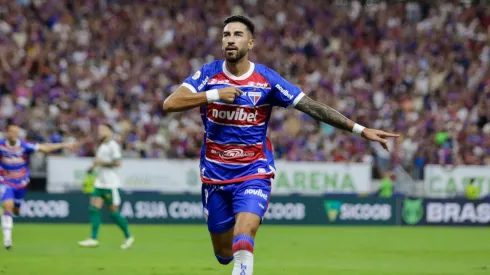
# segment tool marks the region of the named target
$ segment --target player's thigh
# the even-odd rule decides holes
[[[266,212],[268,206],[271,190],[270,180],[258,179],[247,181],[237,185],[234,195],[233,202],[233,206],[236,222],[234,231],[235,235],[244,234],[254,237],[259,227]]]
[[[214,253],[220,256],[225,258],[229,258],[233,256],[232,246],[233,244],[234,232],[234,228],[232,228],[227,231],[220,233],[210,233],[211,238],[212,242],[213,248]]]
[[[109,207],[110,211],[114,212],[118,211],[121,204],[121,199],[120,190],[117,188],[112,188],[111,191],[110,199],[107,200],[106,203]]]
[[[93,192],[90,197],[90,205],[100,209],[103,207],[104,203],[104,191],[103,189],[95,188]]]
[[[202,189],[202,200],[204,212],[205,214],[209,232],[213,234],[218,234],[226,232],[233,228],[235,221],[232,204],[232,200],[231,195],[229,192],[230,187],[222,186],[215,186],[211,185],[203,184]]]
[[[2,204],[2,209],[3,207],[4,211],[12,212],[14,211],[15,203],[14,204],[15,199],[14,188],[6,184],[0,184],[0,196]]]

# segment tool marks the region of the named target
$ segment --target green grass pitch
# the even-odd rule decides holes
[[[419,228],[381,227],[309,227],[264,225],[260,230],[256,240],[255,253],[255,275],[322,275],[326,274],[339,275],[468,275],[490,274],[490,233],[488,228],[449,228],[435,227]],[[101,246],[97,248],[78,248],[76,242],[87,237],[89,230],[88,225],[62,225],[16,224],[14,230],[14,249],[10,251],[0,250],[0,275],[87,275],[159,275],[163,274],[180,275],[230,275],[232,266],[222,266],[217,263],[212,252],[210,241],[205,226],[183,226],[167,225],[131,226],[136,242],[131,249],[124,251],[118,249],[123,237],[114,225],[102,225],[100,238]]]

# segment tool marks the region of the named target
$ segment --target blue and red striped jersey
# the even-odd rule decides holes
[[[18,140],[16,145],[10,146],[5,138],[0,141],[0,183],[4,183],[17,188],[25,187],[29,182],[29,155],[39,149],[37,144],[27,142],[22,140]]]
[[[275,71],[263,65],[250,62],[250,70],[242,76],[237,77],[226,70],[224,59],[204,65],[199,71],[186,79],[182,85],[196,93],[233,86],[238,88],[244,93],[231,104],[218,101],[201,107],[201,115],[205,130],[204,143],[201,153],[200,167],[202,182],[210,184],[223,184],[240,182],[255,178],[273,178],[275,170],[272,146],[266,135],[271,112],[274,106],[287,107],[294,107],[304,95],[301,90],[284,79]]]

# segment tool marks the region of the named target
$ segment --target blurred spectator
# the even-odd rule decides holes
[[[83,0],[74,1],[20,0],[0,0],[0,126],[5,125],[6,118],[12,118],[25,129],[27,138],[39,141],[55,141],[87,137],[92,140],[79,155],[93,155],[96,125],[103,121],[113,123],[120,136],[126,157],[161,158],[198,158],[203,133],[198,110],[177,114],[163,114],[160,104],[184,79],[205,63],[222,57],[220,47],[222,20],[233,13],[247,13],[257,25],[256,47],[251,54],[252,60],[270,66],[292,82],[297,84],[310,96],[332,106],[354,120],[364,125],[402,133],[402,138],[390,144],[391,153],[384,152],[381,147],[316,121],[293,110],[276,109],[273,113],[269,130],[277,158],[290,160],[367,162],[375,164],[378,176],[399,162],[417,178],[423,177],[423,166],[429,163],[444,164],[490,164],[490,144],[490,72],[487,67],[490,60],[490,7],[461,5],[458,1],[433,1],[391,4],[383,1],[363,6],[357,1],[305,1],[265,0],[219,1]]]

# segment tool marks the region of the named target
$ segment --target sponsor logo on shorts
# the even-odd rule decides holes
[[[258,196],[266,200],[268,199],[268,195],[264,193],[263,192],[261,189],[246,189],[244,193],[246,195],[253,195]]]

